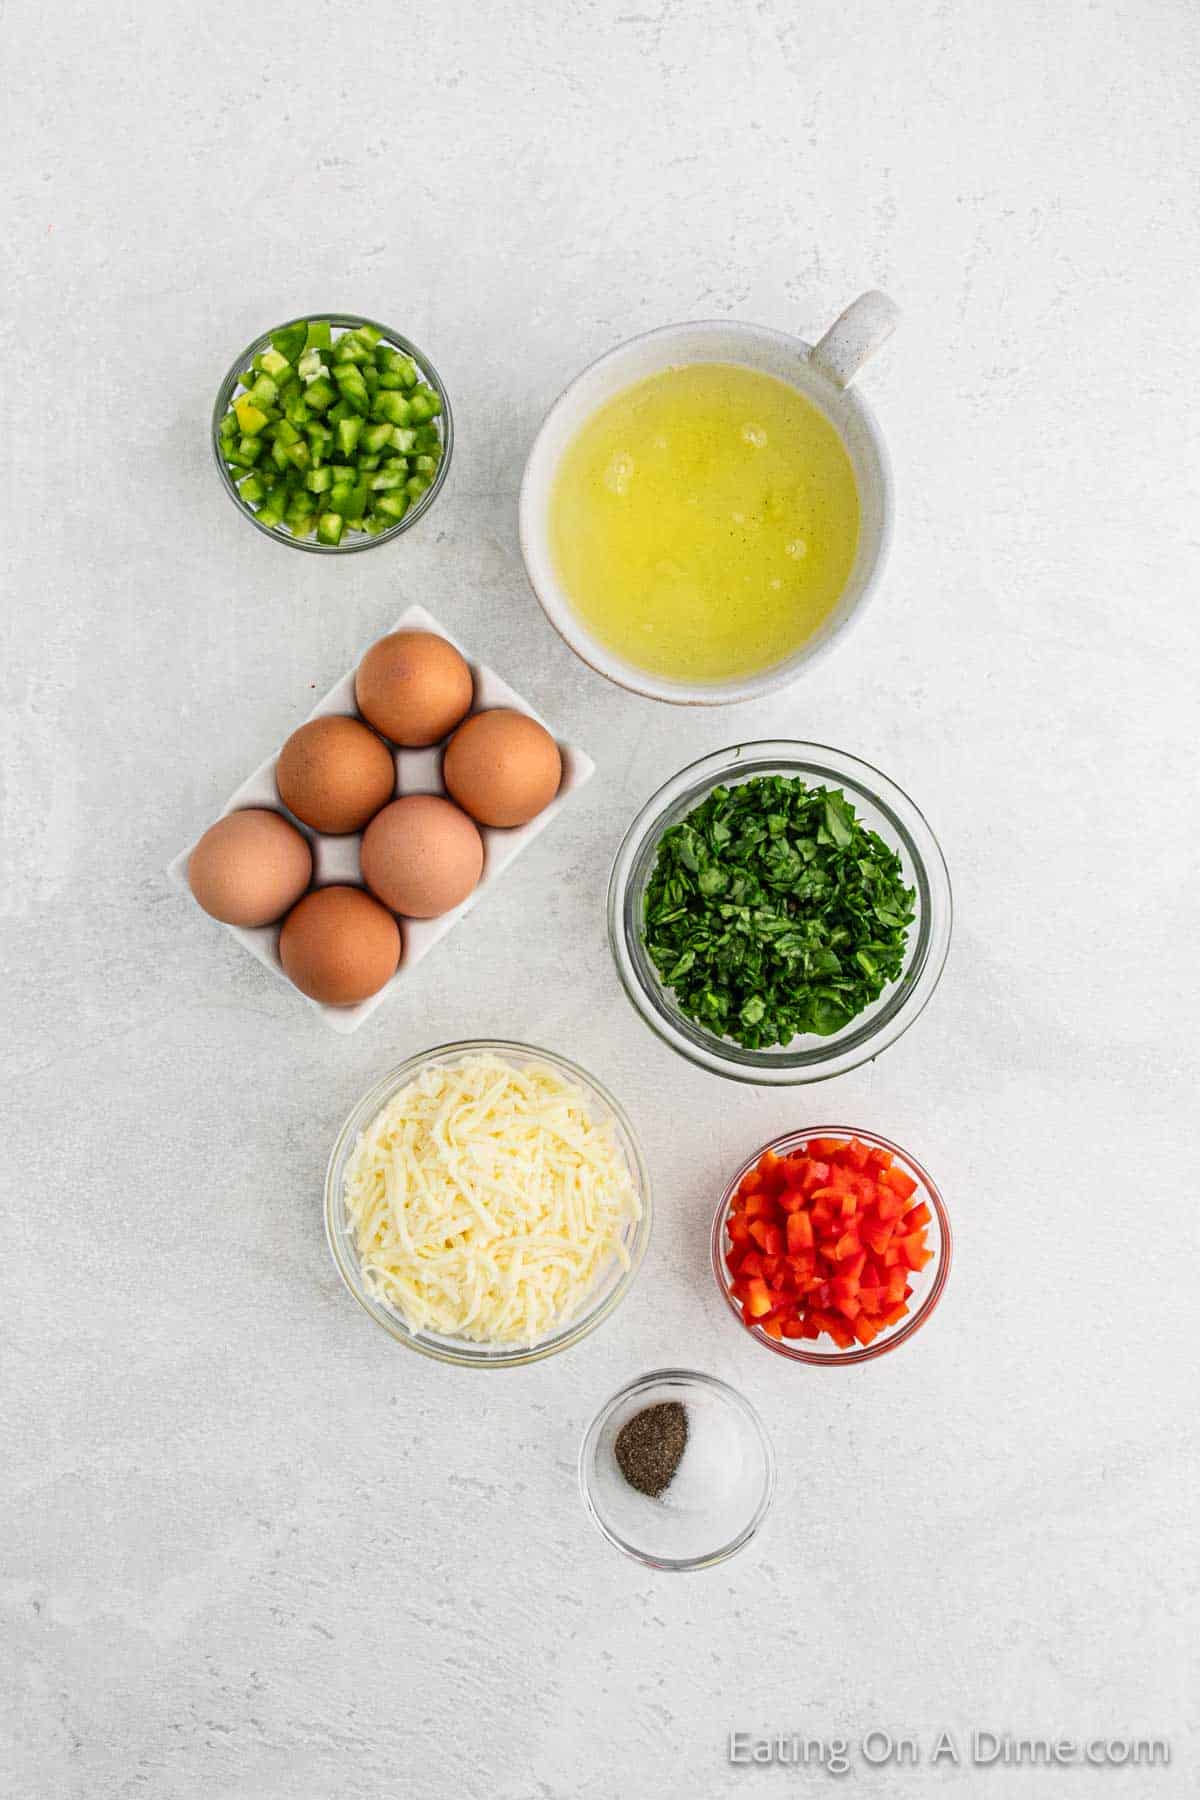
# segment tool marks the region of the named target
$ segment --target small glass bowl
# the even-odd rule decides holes
[[[715,1377],[679,1368],[650,1372],[622,1388],[600,1409],[584,1436],[579,1459],[579,1483],[585,1507],[600,1532],[621,1551],[648,1566],[668,1571],[686,1571],[717,1566],[743,1548],[760,1528],[771,1506],[776,1474],[773,1448],[757,1412],[741,1394]],[[689,1441],[671,1485],[656,1499],[628,1484],[615,1459],[616,1436],[631,1417],[649,1406],[671,1402],[681,1403],[688,1413]]]
[[[938,1305],[952,1266],[953,1243],[949,1218],[941,1194],[924,1167],[907,1151],[887,1138],[859,1127],[820,1125],[780,1136],[761,1146],[732,1177],[715,1211],[711,1241],[712,1266],[719,1288],[740,1329],[764,1347],[795,1362],[821,1366],[844,1366],[872,1360],[898,1347],[918,1331]],[[855,1138],[868,1145],[888,1151],[919,1183],[919,1197],[929,1205],[931,1216],[926,1241],[935,1254],[923,1270],[909,1273],[913,1291],[908,1314],[893,1326],[884,1329],[870,1345],[839,1348],[830,1338],[777,1340],[745,1320],[741,1306],[732,1293],[732,1279],[724,1257],[728,1246],[726,1220],[739,1184],[767,1150],[783,1158],[814,1137]],[[913,1196],[912,1205],[918,1204],[918,1195]]]
[[[615,1309],[633,1283],[650,1238],[652,1210],[648,1170],[629,1119],[612,1094],[576,1063],[539,1047],[508,1040],[476,1040],[447,1044],[418,1053],[391,1070],[361,1098],[340,1129],[331,1154],[325,1181],[324,1210],[327,1241],[339,1274],[358,1303],[397,1342],[435,1360],[473,1368],[508,1368],[540,1361],[572,1346],[595,1330]],[[369,1294],[363,1282],[359,1257],[344,1205],[344,1174],[359,1135],[394,1094],[432,1065],[456,1063],[487,1052],[519,1066],[535,1061],[548,1064],[585,1091],[593,1119],[611,1118],[641,1204],[641,1217],[627,1223],[623,1237],[630,1264],[624,1269],[615,1258],[579,1312],[548,1337],[532,1345],[488,1345],[411,1328],[395,1308]]]
[[[826,1079],[874,1058],[901,1036],[929,1002],[944,967],[952,930],[952,896],[947,868],[932,829],[912,800],[880,771],[845,752],[819,745],[784,740],[747,743],[718,751],[684,768],[653,795],[631,824],[615,858],[608,889],[608,929],[611,949],[624,990],[644,1022],[682,1056],[713,1073],[756,1085],[794,1085]],[[916,918],[909,930],[903,972],[875,1002],[832,1037],[802,1036],[785,1046],[751,1050],[716,1035],[686,1016],[662,981],[642,942],[644,898],[664,832],[694,810],[715,787],[775,775],[802,779],[809,785],[843,789],[863,824],[876,832],[899,853],[906,884],[916,892]]]
[[[333,326],[351,331],[366,324],[379,332],[383,341],[412,358],[425,382],[439,394],[443,407],[439,418],[443,452],[431,485],[396,524],[374,536],[363,532],[348,533],[338,545],[324,545],[312,537],[297,537],[282,526],[263,525],[252,507],[243,501],[222,453],[218,434],[220,423],[230,407],[244,371],[250,366],[253,358],[271,347],[271,330],[255,339],[236,359],[218,389],[211,424],[211,444],[221,483],[242,516],[274,541],[314,554],[335,555],[361,551],[389,542],[406,531],[429,510],[442,488],[450,465],[455,438],[449,397],[441,378],[426,355],[402,335],[376,321],[356,315],[317,311],[271,328],[274,332],[315,319],[327,321]]]

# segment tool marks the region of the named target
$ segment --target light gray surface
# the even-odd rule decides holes
[[[865,1794],[1190,1795],[1196,1783],[1194,1140],[1195,528],[1196,12],[1187,5],[704,4],[446,5],[396,15],[376,5],[33,6],[5,9],[6,452],[3,657],[4,1165],[0,1791],[19,1800],[620,1800],[816,1791],[825,1776],[726,1768],[727,1730],[960,1730],[1170,1735],[1168,1772],[867,1771],[851,1781]],[[898,548],[881,598],[820,674],[769,705],[682,715],[604,687],[550,635],[523,586],[513,512],[521,458],[544,407],[582,362],[632,331],[676,317],[733,315],[818,333],[855,291],[876,282],[903,303],[906,322],[866,379],[898,468]],[[610,971],[600,912],[606,868],[629,812],[680,762],[742,735],[826,739],[880,763],[928,809],[955,877],[959,927],[943,987],[920,1025],[873,1068],[790,1097],[721,1085],[673,1059],[631,1016]],[[164,863],[407,601],[422,600],[599,760],[595,782],[391,1005],[343,1042],[165,885]],[[558,1362],[490,1380],[406,1358],[341,1292],[320,1235],[319,1176],[335,1126],[365,1084],[414,1047],[475,1032],[528,1035],[580,1058],[628,1101],[657,1175],[658,1231],[635,1291],[605,1330]],[[426,345],[452,388],[461,438],[437,511],[401,544],[334,564],[280,550],[238,520],[208,466],[207,409],[229,356],[270,320],[322,304],[363,308]],[[779,1364],[734,1330],[706,1269],[709,1210],[729,1165],[774,1130],[825,1121],[871,1124],[914,1148],[944,1184],[959,1240],[943,1310],[905,1351],[854,1372],[811,1373]],[[693,1579],[659,1578],[619,1559],[585,1522],[573,1462],[591,1411],[628,1376],[680,1360],[732,1379],[763,1409],[781,1460],[775,1516],[744,1558]]]

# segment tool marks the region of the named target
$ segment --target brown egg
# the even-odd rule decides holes
[[[331,715],[311,720],[288,737],[277,762],[276,779],[280,797],[294,815],[315,830],[329,835],[343,835],[360,829],[394,794],[395,768],[391,752],[369,728],[351,716]]]
[[[372,892],[394,911],[417,918],[434,918],[460,904],[475,889],[482,871],[484,856],[483,842],[475,824],[464,812],[440,795],[412,795],[395,800],[373,819],[362,840],[361,863],[363,876]]]
[[[428,746],[440,741],[467,715],[473,700],[473,676],[463,657],[449,642],[434,633],[407,628],[384,637],[368,650],[357,671],[355,687],[357,704],[365,719],[390,740],[406,748]]]
[[[278,949],[285,972],[302,993],[328,1005],[352,1005],[371,996],[387,983],[399,965],[402,943],[399,925],[388,911],[360,888],[348,886],[331,886],[314,890],[296,905],[283,923]]]
[[[477,822],[496,827],[515,827],[530,821],[550,803],[561,785],[562,765],[557,743],[542,726],[522,712],[500,708],[475,714],[461,725],[446,748],[442,777],[449,793]]]
[[[272,810],[255,808],[236,811],[217,821],[201,838],[188,859],[187,878],[194,897],[206,912],[224,923],[244,927],[261,927],[278,920],[301,896],[312,878],[312,858],[308,841],[286,818]]]

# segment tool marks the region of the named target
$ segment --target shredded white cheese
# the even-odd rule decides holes
[[[515,1067],[490,1053],[431,1067],[392,1097],[359,1138],[346,1169],[344,1199],[368,1293],[396,1308],[411,1327],[486,1343],[534,1344],[570,1319],[614,1259],[628,1268],[625,1228],[642,1214],[637,1190],[611,1121],[591,1118],[585,1093],[550,1065]]]

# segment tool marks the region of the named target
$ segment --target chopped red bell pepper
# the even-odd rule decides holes
[[[911,1175],[893,1165],[880,1173],[879,1179],[881,1184],[888,1187],[905,1199],[909,1198],[916,1191],[918,1183]]]
[[[861,1239],[874,1254],[881,1255],[887,1250],[893,1235],[893,1225],[889,1222],[881,1221],[871,1214],[867,1214],[860,1222],[859,1229]]]
[[[909,1269],[918,1271],[924,1268],[932,1256],[932,1252],[924,1244],[924,1232],[920,1231],[902,1239],[900,1247],[903,1260]]]
[[[796,1211],[788,1215],[786,1235],[788,1254],[795,1255],[804,1250],[813,1248],[814,1242],[813,1222],[809,1213],[805,1211]]]
[[[886,1221],[898,1219],[904,1210],[904,1198],[888,1186],[883,1185],[882,1178],[877,1188],[875,1203],[875,1210],[881,1220]]]
[[[756,1319],[764,1316],[772,1312],[773,1302],[764,1278],[754,1277],[747,1282],[744,1309],[749,1316]]]
[[[912,1294],[910,1275],[925,1268],[935,1253],[927,1240],[933,1212],[917,1194],[919,1183],[886,1152],[854,1139],[816,1138],[784,1159],[767,1151],[739,1183],[728,1217],[726,1259],[732,1294],[749,1326],[761,1329],[771,1340],[831,1338],[839,1347],[866,1346],[907,1315]]]

